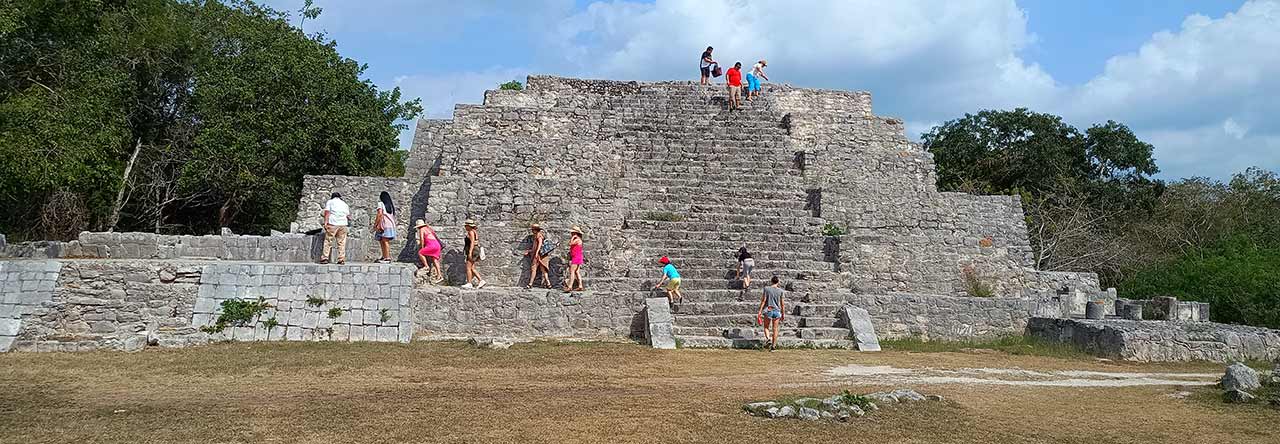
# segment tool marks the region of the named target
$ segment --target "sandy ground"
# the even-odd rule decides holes
[[[518,344],[507,350],[479,349],[459,342],[430,342],[405,345],[309,343],[228,344],[182,350],[150,350],[140,353],[0,354],[0,442],[459,442],[608,442],[612,443],[781,441],[797,442],[1184,443],[1280,443],[1280,409],[1222,404],[1209,384],[1223,368],[1216,364],[1140,364],[1010,355],[1001,352],[863,353],[841,350],[655,350],[633,344],[567,343]],[[943,396],[945,401],[881,411],[848,424],[753,418],[740,411],[745,402],[792,396],[825,396],[847,389],[856,393],[900,387]]]

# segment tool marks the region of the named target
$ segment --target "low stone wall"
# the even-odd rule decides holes
[[[23,318],[38,313],[44,303],[53,298],[53,291],[63,264],[56,261],[2,261],[0,265],[0,352],[8,351],[14,344],[20,332]]]
[[[1062,301],[1055,297],[1033,298],[987,298],[908,294],[863,295],[852,294],[845,296],[845,302],[866,310],[873,321],[876,333],[883,338],[895,338],[916,337],[926,340],[939,340],[950,341],[1023,334],[1029,320],[1035,316],[1057,317],[1062,314]]]
[[[270,236],[236,235],[228,232],[221,235],[191,236],[187,235],[164,235],[136,232],[82,232],[76,240],[67,242],[45,241],[11,244],[0,251],[0,257],[43,259],[76,258],[121,259],[207,259],[279,262],[312,262],[320,257],[324,235],[314,235],[277,233]],[[350,261],[373,261],[376,257],[377,243],[352,235],[346,244]]]
[[[407,315],[413,281],[413,267],[405,265],[356,265],[266,264],[235,262],[128,260],[19,260],[0,262],[0,288],[4,303],[0,305],[0,351],[14,350],[25,351],[137,350],[149,345],[179,347],[221,340],[298,340],[409,341],[413,332],[412,317]],[[224,300],[235,298],[254,300],[261,297],[271,306],[250,326],[229,328],[210,334],[200,329],[215,323]],[[333,319],[327,315],[331,308],[341,309],[341,315]],[[309,295],[324,301],[317,305],[307,304]],[[276,325],[268,329],[268,319],[275,319]]]
[[[645,328],[643,315],[644,303],[643,297],[627,296],[610,292],[584,292],[566,293],[556,290],[537,289],[525,290],[464,290],[453,287],[428,287],[414,290],[412,309],[419,336],[439,338],[477,336],[532,337],[565,337],[619,339],[630,337],[643,337]]]
[[[1280,360],[1280,331],[1254,327],[1206,322],[1155,321],[1060,319],[1034,318],[1027,325],[1027,335],[1047,340],[1074,345],[1097,355],[1114,359],[1139,361],[1174,362],[1198,360],[1225,362],[1245,360]]]

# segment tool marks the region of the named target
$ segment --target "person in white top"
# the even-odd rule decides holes
[[[758,61],[747,75],[748,89],[749,91],[747,97],[748,101],[760,96],[761,87],[760,80],[769,80],[767,76],[764,72],[764,69],[767,65],[767,61],[762,59]]]
[[[326,203],[322,212],[322,223],[324,227],[325,236],[323,244],[322,256],[318,263],[325,264],[329,263],[329,258],[333,241],[336,237],[338,264],[345,264],[345,253],[350,213],[349,207],[340,197],[340,193],[334,192]]]

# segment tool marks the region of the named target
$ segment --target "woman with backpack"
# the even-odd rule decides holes
[[[550,253],[554,248],[554,244],[548,241],[539,224],[536,223],[531,225],[532,243],[530,250],[525,254],[530,257],[531,265],[529,282],[526,286],[526,289],[532,288],[539,270],[542,270],[544,285],[545,288],[551,288],[551,282],[549,278],[549,265]]]
[[[464,246],[466,273],[467,282],[461,287],[466,289],[475,288],[482,288],[488,283],[481,278],[476,268],[477,263],[483,259],[483,250],[478,241],[478,225],[476,221],[469,219],[464,222],[465,233]],[[473,280],[475,283],[473,287]]]
[[[381,263],[391,263],[390,250],[390,241],[396,239],[395,207],[388,192],[384,191],[380,194],[377,212],[372,229],[375,233],[375,237],[379,242],[381,250],[381,258],[376,262]]]
[[[564,292],[579,291],[585,291],[581,276],[580,269],[584,262],[583,245],[582,237],[583,233],[579,227],[575,226],[570,230],[571,237],[569,243],[569,261],[570,263],[564,288]],[[573,285],[576,281],[576,287]]]

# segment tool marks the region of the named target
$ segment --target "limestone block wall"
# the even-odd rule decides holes
[[[270,306],[253,326],[235,327],[211,335],[211,339],[256,340],[309,340],[409,342],[413,333],[413,320],[409,315],[410,293],[413,282],[413,267],[403,265],[322,265],[237,263],[206,265],[202,267],[201,280],[190,323],[194,327],[210,326],[215,323],[224,301],[231,299],[254,300],[261,298]],[[269,328],[265,321],[275,319],[279,326]],[[329,312],[335,308],[341,311],[338,317],[331,317]]]
[[[1022,334],[1031,318],[1038,316],[1056,317],[1061,315],[1062,302],[1055,297],[1032,298],[997,297],[993,298],[961,297],[921,294],[889,294],[867,295],[854,294],[845,296],[845,302],[868,311],[878,335],[883,338],[919,337],[928,340],[963,340]]]
[[[618,339],[643,336],[644,327],[642,323],[643,298],[606,292],[563,293],[559,291],[538,290],[511,292],[491,291],[487,290],[465,291],[455,288],[428,287],[414,290],[414,320],[419,337],[438,338],[477,336],[487,336],[551,338],[560,337]]]
[[[414,332],[413,319],[409,313],[413,268],[405,265],[325,265],[166,260],[20,260],[0,262],[0,347],[0,351],[31,351],[138,350],[146,346],[180,347],[222,340],[318,340],[408,342]],[[252,326],[230,328],[210,334],[199,329],[213,324],[221,310],[221,301],[233,298],[255,300],[261,296],[270,306]],[[325,300],[318,307],[307,303],[308,295]],[[337,318],[327,316],[331,307],[343,310]],[[265,321],[274,318],[279,325],[268,329]]]
[[[22,319],[26,316],[37,315],[41,312],[43,305],[53,297],[53,292],[62,264],[56,261],[26,260],[22,261],[0,261],[0,353],[12,348],[21,331]]]
[[[150,233],[128,232],[82,232],[76,240],[65,242],[52,241],[34,242],[10,245],[1,257],[46,258],[152,259],[205,259],[286,262],[310,262],[319,258],[323,237],[280,233],[269,236],[238,235],[232,234],[199,236],[179,235],[161,235]],[[369,240],[356,238],[348,241],[348,251],[352,253],[353,260],[371,260],[378,257],[358,254],[370,249]]]
[[[1263,328],[1207,322],[1156,321],[1061,319],[1035,318],[1028,324],[1027,334],[1047,340],[1071,344],[1090,352],[1107,358],[1140,361],[1171,362],[1199,360],[1226,362],[1245,360],[1257,360],[1272,361],[1280,358],[1280,331]]]
[[[30,263],[58,269],[56,282],[50,290],[48,298],[19,318],[21,325],[12,349],[18,351],[79,351],[103,349],[134,350],[143,348],[149,340],[163,341],[164,345],[183,345],[206,342],[204,336],[189,324],[199,279],[199,268],[152,261],[126,260],[45,260],[4,262],[0,264]]]

